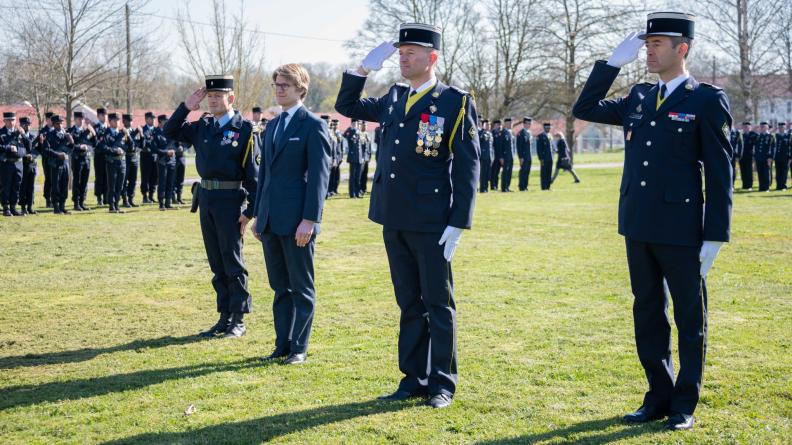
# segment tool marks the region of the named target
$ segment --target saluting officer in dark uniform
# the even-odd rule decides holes
[[[777,131],[775,135],[776,146],[775,147],[775,157],[774,157],[776,172],[776,190],[783,190],[787,189],[787,180],[789,171],[790,161],[792,157],[792,138],[786,130],[786,122],[779,122],[777,125]]]
[[[771,168],[774,156],[775,146],[775,141],[773,135],[768,131],[769,125],[767,122],[760,122],[760,130],[756,138],[754,149],[754,156],[760,192],[768,192],[772,181],[771,172]]]
[[[72,152],[71,162],[72,176],[72,195],[73,207],[75,211],[84,211],[89,210],[85,205],[85,200],[87,195],[88,183],[90,172],[90,159],[89,154],[94,151],[97,143],[96,135],[94,129],[89,125],[84,125],[83,113],[78,111],[73,113],[75,123],[68,131],[74,141],[74,148]]]
[[[479,171],[479,145],[476,109],[471,95],[457,88],[444,85],[433,75],[441,39],[439,27],[421,24],[404,24],[400,27],[398,44],[384,43],[370,52],[356,71],[344,73],[335,109],[344,116],[380,123],[383,129],[382,142],[371,195],[369,219],[383,226],[383,235],[397,302],[401,310],[399,342],[399,366],[404,376],[395,392],[384,398],[391,400],[400,400],[428,393],[431,397],[428,404],[436,409],[450,406],[457,384],[456,348],[456,316],[450,263],[463,229],[471,228]],[[385,96],[378,98],[360,98],[368,72],[382,67],[382,63],[394,52],[393,45],[399,48],[401,73],[411,84],[394,84]]]
[[[158,172],[157,177],[159,182],[157,187],[159,207],[160,210],[173,209],[172,204],[177,161],[176,158],[175,142],[165,137],[163,127],[167,119],[164,115],[158,118],[158,126],[152,131],[152,150],[157,160]]]
[[[489,120],[484,118],[481,122],[481,129],[479,130],[480,152],[480,177],[479,192],[486,193],[489,191],[490,177],[492,170],[492,165],[494,157],[493,136],[489,128]]]
[[[37,160],[40,154],[35,147],[35,143],[36,139],[30,131],[31,121],[29,117],[25,116],[19,119],[22,134],[28,139],[31,150],[23,157],[23,172],[19,203],[21,207],[21,213],[25,213],[34,215],[38,213],[33,209],[35,192],[35,180],[37,173]]]
[[[70,212],[65,209],[65,202],[68,197],[68,189],[70,172],[69,165],[69,157],[73,150],[74,146],[74,140],[71,135],[64,131],[62,127],[62,122],[59,115],[54,115],[51,117],[52,127],[47,134],[44,146],[44,151],[47,155],[47,165],[49,170],[50,186],[50,196],[52,205],[54,210],[54,214],[69,214]]]
[[[126,157],[125,153],[128,143],[129,135],[126,129],[119,129],[118,125],[119,117],[117,113],[108,113],[108,126],[100,140],[98,151],[102,154],[106,164],[107,179],[107,192],[106,201],[109,213],[125,213],[117,207],[124,191],[124,185],[126,169]]]
[[[729,240],[732,196],[731,147],[728,134],[732,122],[727,95],[719,88],[698,82],[687,72],[685,61],[693,38],[694,16],[682,13],[649,13],[646,34],[632,33],[616,49],[608,62],[598,60],[573,109],[574,116],[579,119],[624,127],[625,157],[619,204],[619,232],[625,236],[627,257],[634,300],[633,310],[637,351],[650,385],[641,408],[624,419],[631,422],[646,422],[669,415],[666,425],[671,430],[690,429],[701,388],[706,346],[707,306],[706,276],[722,244]],[[645,39],[648,71],[659,75],[659,84],[643,83],[634,85],[626,97],[610,100],[605,98],[621,67],[637,58]],[[668,303],[663,283],[665,278],[673,300],[674,317],[679,333],[680,371],[675,381],[671,351],[671,331],[667,311]]]
[[[493,145],[493,151],[494,157],[489,177],[490,185],[490,190],[498,190],[500,170],[501,170],[503,164],[502,160],[502,156],[500,152],[501,144],[498,142],[502,134],[501,121],[499,118],[492,121],[492,128],[491,132],[493,137],[492,143]]]
[[[734,185],[736,178],[736,174],[738,166],[739,160],[741,159],[743,151],[743,134],[737,127],[731,129],[729,138],[734,154],[732,158],[732,167],[733,173],[732,184]]]
[[[135,192],[140,164],[140,155],[144,150],[150,152],[151,129],[147,134],[141,127],[133,125],[133,116],[130,114],[123,114],[122,118],[124,126],[124,132],[127,136],[125,139],[126,168],[123,193],[122,194],[123,206],[127,208],[139,206],[134,201]],[[154,186],[149,183],[146,189],[150,196]],[[148,171],[148,176],[151,177],[151,171]],[[141,192],[146,195],[142,190],[141,184]]]
[[[501,192],[511,192],[510,186],[512,178],[514,157],[516,152],[516,143],[514,135],[512,131],[512,118],[508,117],[504,119],[504,124],[499,137],[495,140],[496,150],[500,155],[502,169],[501,180]]]
[[[537,157],[540,163],[540,178],[541,190],[550,190],[552,179],[553,155],[551,131],[552,125],[549,123],[543,123],[543,132],[537,136]]]
[[[94,193],[99,206],[106,204],[107,190],[107,162],[105,158],[105,154],[103,150],[94,149],[94,176],[95,180],[94,187]],[[100,107],[96,109],[96,113],[98,122],[93,127],[96,134],[97,141],[101,141],[108,127],[106,123],[107,116],[105,108]]]
[[[3,112],[4,127],[0,129],[0,190],[2,190],[2,204],[4,216],[24,216],[25,212],[23,207],[22,212],[18,211],[16,207],[19,200],[23,176],[23,160],[31,151],[30,139],[16,128],[16,112]]]
[[[173,113],[163,129],[166,138],[190,144],[195,148],[197,169],[202,181],[193,194],[193,209],[199,204],[201,229],[210,267],[214,275],[212,284],[216,292],[217,310],[220,314],[219,322],[199,335],[206,337],[223,336],[229,338],[239,337],[245,334],[244,314],[251,311],[252,300],[248,287],[248,274],[242,255],[243,237],[247,224],[253,216],[260,154],[259,138],[254,135],[254,125],[232,109],[234,99],[233,76],[206,76],[206,85],[193,92]],[[185,122],[190,111],[199,109],[201,101],[207,97],[209,111],[196,121]]]
[[[359,131],[357,127],[357,119],[352,119],[350,127],[344,132],[343,136],[346,141],[347,151],[347,162],[349,165],[349,194],[350,198],[363,198],[360,189],[360,179],[362,171],[362,161],[363,157],[362,148],[362,143]]]
[[[529,177],[532,163],[531,146],[531,136],[530,129],[532,122],[532,118],[528,117],[524,117],[522,121],[523,127],[518,133],[516,138],[517,152],[520,164],[518,186],[520,191],[527,191],[529,182]]]
[[[155,136],[155,128],[154,124],[155,116],[152,112],[145,112],[145,124],[140,130],[142,133],[142,140],[135,144],[140,146],[140,168],[141,182],[140,189],[143,196],[143,203],[154,203],[157,189],[159,168],[157,146],[154,140]],[[161,204],[161,200],[155,200]]]
[[[758,137],[758,133],[753,130],[750,121],[743,122],[743,149],[739,160],[741,181],[743,190],[752,190],[753,181],[754,159],[755,147]]]
[[[41,153],[44,175],[43,194],[45,198],[45,207],[48,208],[52,207],[51,196],[51,188],[50,173],[48,165],[49,165],[49,158],[45,151],[45,147],[43,145],[39,145],[37,150]],[[45,112],[45,124],[39,131],[38,135],[48,135],[52,127],[51,119],[54,114],[53,112]]]

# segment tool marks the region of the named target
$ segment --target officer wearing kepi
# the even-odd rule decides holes
[[[502,164],[500,149],[501,145],[499,141],[502,134],[501,121],[499,118],[492,121],[492,128],[491,132],[493,137],[493,162],[489,176],[490,184],[490,190],[497,190],[499,185],[499,177]]]
[[[118,206],[121,196],[124,192],[124,185],[126,170],[126,163],[125,148],[128,144],[128,135],[118,127],[118,123],[119,119],[118,114],[113,112],[108,114],[108,126],[105,130],[100,142],[98,151],[102,154],[106,164],[106,174],[107,188],[106,201],[109,213],[125,213]]]
[[[94,188],[94,192],[97,201],[97,205],[107,204],[106,200],[107,194],[107,163],[105,158],[105,154],[103,150],[94,150],[94,175],[95,179]],[[106,122],[107,116],[106,108],[100,107],[96,109],[97,122],[93,127],[96,133],[97,141],[101,141],[108,127]]]
[[[30,140],[16,126],[16,112],[3,112],[4,127],[0,129],[0,190],[2,190],[2,204],[4,216],[25,216],[24,206],[21,213],[16,207],[19,200],[23,176],[23,160],[31,151]]]
[[[152,135],[152,150],[157,159],[158,175],[158,189],[157,187],[159,207],[160,210],[173,209],[172,205],[174,190],[174,184],[177,162],[176,158],[175,143],[164,136],[163,127],[167,119],[164,115],[158,118],[158,127],[153,130]]]
[[[735,127],[731,129],[729,138],[734,154],[732,158],[732,167],[733,171],[732,184],[734,185],[736,178],[736,174],[738,166],[739,161],[742,156],[743,150],[743,135],[741,130]]]
[[[28,140],[30,144],[31,150],[23,159],[23,172],[19,203],[21,207],[21,212],[33,215],[38,213],[33,209],[35,190],[35,180],[37,173],[37,161],[40,154],[34,147],[35,138],[30,131],[31,119],[26,116],[19,119],[21,131]]]
[[[356,71],[348,71],[344,74],[335,109],[344,116],[380,123],[383,129],[371,194],[369,219],[383,226],[383,236],[397,303],[401,311],[399,341],[399,368],[404,375],[396,391],[384,398],[388,400],[401,400],[412,397],[430,395],[428,406],[443,409],[451,404],[457,383],[456,320],[451,262],[463,230],[471,227],[479,173],[479,144],[476,109],[471,94],[438,81],[434,72],[441,40],[440,29],[432,25],[409,23],[400,26],[398,43],[385,42],[370,52]],[[410,84],[394,84],[383,97],[361,99],[367,74],[382,67],[383,62],[395,51],[398,47],[401,73]]]
[[[89,155],[94,149],[96,145],[96,135],[94,129],[89,125],[84,124],[83,112],[77,111],[73,113],[74,119],[74,124],[68,131],[74,141],[74,147],[71,160],[72,178],[72,195],[73,207],[75,211],[84,211],[89,210],[85,205],[85,199],[87,195],[88,183],[90,172],[90,159]]]
[[[779,122],[777,125],[777,131],[775,135],[776,146],[774,159],[776,171],[775,177],[776,179],[776,190],[783,190],[787,189],[787,181],[789,170],[790,159],[792,158],[792,154],[790,150],[791,139],[790,134],[786,130],[786,122]]]
[[[157,190],[159,169],[158,156],[158,146],[155,140],[156,135],[154,123],[155,117],[152,112],[145,112],[145,125],[141,128],[142,134],[142,141],[140,153],[140,167],[141,185],[140,189],[143,196],[143,203],[152,203]],[[161,200],[157,199],[160,204],[162,204]]]
[[[527,191],[529,182],[529,177],[532,163],[531,150],[531,136],[530,129],[532,122],[532,118],[525,116],[522,121],[523,125],[516,138],[517,149],[520,165],[518,185],[520,191]]]
[[[741,181],[743,190],[751,190],[753,185],[753,178],[755,146],[758,138],[758,133],[752,129],[752,125],[750,121],[743,122],[743,147],[739,161]]]
[[[537,136],[537,156],[540,163],[540,180],[541,190],[550,190],[552,179],[553,156],[552,153],[552,138],[551,133],[552,125],[547,122],[543,124],[543,132]]]
[[[124,126],[123,132],[125,136],[125,149],[126,161],[124,181],[124,189],[122,194],[123,206],[127,208],[139,206],[134,201],[135,191],[140,163],[140,155],[143,150],[150,151],[150,144],[151,135],[144,132],[142,128],[134,126],[133,121],[133,116],[130,114],[122,114],[122,118]],[[153,185],[148,185],[146,190],[151,192]],[[152,174],[149,170],[148,174],[149,178]],[[144,187],[141,184],[141,192]],[[146,196],[146,191],[142,193]]]
[[[773,136],[769,131],[769,124],[765,121],[761,122],[759,131],[755,141],[754,152],[754,156],[760,192],[768,192],[771,184],[771,168],[774,156],[775,146],[775,141]]]
[[[693,428],[693,415],[700,395],[706,347],[707,321],[707,274],[722,244],[729,240],[732,202],[732,150],[728,135],[732,122],[727,96],[720,88],[696,81],[687,71],[686,62],[694,35],[694,16],[685,13],[664,12],[649,14],[645,33],[632,33],[616,48],[608,61],[597,61],[573,109],[577,119],[624,127],[625,157],[619,204],[619,232],[624,236],[634,302],[633,311],[637,351],[649,384],[641,408],[625,417],[627,422],[647,422],[668,416],[666,427],[672,430]],[[659,75],[659,82],[635,84],[626,96],[616,99],[604,99],[622,66],[635,60],[645,44],[648,71]],[[667,312],[668,302],[663,282],[665,278],[673,300],[674,318],[678,331],[679,373],[675,380],[671,348],[671,331]]]
[[[68,196],[68,188],[70,172],[69,169],[69,158],[72,153],[75,142],[71,135],[63,130],[61,117],[58,115],[52,115],[51,120],[53,126],[48,133],[44,145],[44,151],[47,155],[47,165],[49,170],[50,186],[50,196],[52,205],[54,210],[54,214],[69,214],[70,212],[65,209],[65,202]]]
[[[514,157],[516,150],[516,142],[512,131],[512,117],[506,117],[499,135],[494,142],[496,146],[495,151],[499,153],[502,172],[500,180],[501,184],[501,192],[511,192],[510,186],[512,179]]]
[[[479,130],[480,152],[480,178],[479,193],[487,193],[489,190],[489,183],[493,160],[494,159],[493,138],[492,133],[489,128],[489,119],[481,119],[481,129]]]
[[[205,85],[188,96],[173,113],[163,128],[165,138],[190,144],[195,148],[197,170],[202,180],[193,197],[193,209],[198,204],[202,234],[209,264],[213,273],[212,284],[216,292],[217,312],[221,313],[218,322],[200,335],[204,337],[224,336],[228,339],[245,335],[244,313],[250,313],[252,301],[248,288],[248,274],[242,255],[243,237],[247,224],[253,216],[260,156],[259,138],[255,136],[253,124],[232,109],[235,96],[233,90],[234,80],[232,76],[212,75],[206,77]],[[198,110],[203,99],[207,98],[209,112],[194,122],[185,121],[190,111]]]

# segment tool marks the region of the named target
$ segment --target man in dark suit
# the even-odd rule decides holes
[[[327,193],[331,158],[330,140],[326,123],[306,109],[302,102],[308,91],[310,79],[306,70],[298,64],[287,64],[276,69],[273,74],[277,102],[284,110],[269,126],[263,137],[263,161],[260,169],[255,214],[256,219],[252,229],[256,238],[262,241],[269,283],[274,292],[273,313],[276,338],[274,351],[263,359],[267,361],[284,359],[283,364],[298,364],[306,362],[316,297],[314,285],[314,261],[315,238],[319,234],[323,208]]]
[[[738,167],[739,160],[741,159],[743,151],[743,135],[741,130],[735,127],[731,129],[730,134],[730,143],[733,149],[732,166],[733,173],[732,182],[734,186],[736,179],[736,174]]]
[[[543,132],[537,136],[537,156],[540,163],[540,180],[541,190],[550,190],[552,179],[552,166],[553,162],[551,129],[552,127],[550,123],[543,123]]]
[[[489,190],[489,182],[494,157],[493,140],[492,132],[490,131],[488,118],[481,120],[481,127],[479,131],[480,151],[480,182],[479,193],[487,193]]]
[[[504,120],[503,127],[494,142],[495,146],[495,151],[500,154],[500,159],[502,170],[500,181],[501,185],[501,192],[511,192],[510,186],[512,178],[514,157],[516,149],[515,139],[512,128],[512,118],[507,116]]]
[[[754,156],[759,187],[758,189],[761,193],[769,191],[772,182],[771,169],[774,156],[775,146],[775,141],[774,137],[769,131],[769,122],[761,121],[759,130],[754,147]]]
[[[774,153],[775,153],[774,161],[776,169],[776,190],[783,190],[787,189],[787,181],[789,170],[789,165],[792,154],[790,151],[790,146],[791,139],[790,134],[786,130],[786,122],[779,122],[777,125],[777,131],[774,136],[776,145]]]
[[[362,172],[363,150],[360,132],[357,127],[358,121],[353,119],[349,128],[344,132],[343,136],[346,142],[347,150],[347,162],[349,165],[349,194],[350,198],[361,198],[362,196],[360,189],[360,180]]]
[[[732,202],[732,149],[728,138],[732,122],[727,95],[719,88],[698,82],[688,73],[685,62],[693,40],[694,16],[682,13],[649,13],[646,34],[632,33],[618,46],[609,60],[597,62],[573,109],[574,116],[587,121],[622,126],[625,138],[625,157],[619,204],[619,232],[625,237],[627,258],[634,297],[633,311],[637,351],[649,383],[641,408],[625,417],[627,422],[647,422],[668,416],[666,427],[675,430],[693,428],[693,414],[699,399],[706,351],[707,307],[706,277],[722,244],[729,240]],[[645,44],[648,71],[659,75],[659,84],[643,83],[635,85],[625,97],[610,100],[605,98],[621,67],[635,60]],[[671,329],[667,312],[668,303],[663,283],[665,278],[673,301],[674,317],[679,334],[679,373],[675,381],[671,349]]]
[[[499,177],[503,163],[502,155],[499,150],[502,147],[499,141],[502,135],[501,120],[499,119],[492,120],[492,139],[493,153],[494,157],[489,177],[490,185],[490,190],[497,190],[499,186]]]
[[[380,123],[383,129],[372,187],[369,218],[383,227],[383,236],[397,303],[401,311],[399,341],[399,367],[404,375],[396,391],[382,398],[389,400],[401,400],[412,397],[430,395],[428,406],[442,408],[451,405],[457,382],[456,349],[456,311],[453,296],[451,261],[463,230],[471,227],[479,173],[479,144],[476,109],[471,95],[455,87],[446,86],[437,80],[434,71],[439,55],[441,37],[439,28],[430,25],[410,23],[401,25],[398,43],[385,42],[370,52],[357,70],[344,73],[335,109],[347,117]],[[383,97],[361,98],[368,72],[381,68],[384,61],[395,51],[394,46],[398,47],[401,73],[411,84],[394,84]]]

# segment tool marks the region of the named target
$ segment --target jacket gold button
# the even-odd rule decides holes
[[[652,144],[652,142],[651,141],[647,141],[646,144],[646,146],[651,146]]]
[[[396,157],[394,156],[392,156],[391,159],[392,161],[396,161]]]
[[[400,142],[397,138],[394,142],[394,143],[398,145]]]
[[[645,181],[641,181],[640,185],[643,187],[647,186],[646,185],[646,182]]]
[[[395,178],[395,174],[393,173],[391,173],[390,176],[391,179],[394,179]]]

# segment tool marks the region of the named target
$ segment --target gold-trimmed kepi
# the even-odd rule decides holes
[[[410,44],[417,45],[437,50],[441,50],[441,37],[442,31],[439,27],[431,25],[418,23],[404,23],[400,25],[398,42],[393,43],[396,48],[403,44]]]
[[[234,80],[233,76],[229,75],[207,75],[205,79],[206,91],[232,91],[234,84]]]
[[[656,12],[648,14],[647,20],[646,31],[638,36],[641,39],[645,39],[650,36],[665,36],[694,38],[695,15],[681,12]]]

